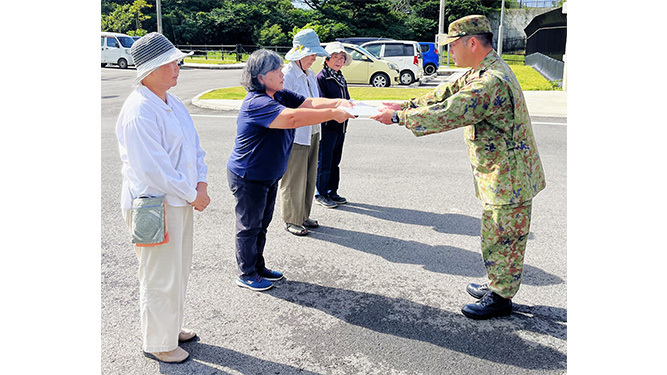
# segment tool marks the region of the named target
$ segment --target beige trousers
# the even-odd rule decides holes
[[[140,286],[140,316],[143,347],[143,351],[150,353],[172,351],[178,346],[178,337],[183,324],[183,310],[187,284],[191,268],[193,247],[193,210],[192,206],[176,207],[167,205],[166,215],[169,238],[169,243],[152,247],[143,247],[135,246],[137,257],[139,262],[138,275]],[[129,228],[130,220],[129,209],[124,213]]]
[[[280,194],[283,222],[300,225],[309,217],[312,208],[317,176],[317,166],[319,150],[319,133],[316,133],[311,136],[311,145],[309,146],[294,143],[289,157],[287,169],[280,182]]]

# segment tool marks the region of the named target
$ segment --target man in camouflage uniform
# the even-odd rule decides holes
[[[466,291],[479,300],[462,308],[463,315],[475,319],[485,319],[497,316],[505,316],[511,313],[511,299],[517,292],[521,282],[525,249],[530,225],[532,198],[547,185],[534,138],[531,122],[520,86],[512,71],[493,49],[491,42],[493,36],[488,18],[473,14],[451,23],[444,44],[450,44],[450,51],[457,66],[473,67],[456,81],[443,84],[424,96],[411,99],[401,104],[387,102],[381,113],[371,118],[386,124],[396,123],[410,129],[416,137],[465,127],[464,134],[475,179],[476,196],[483,202],[481,233],[481,250],[488,277],[488,284],[469,284]]]

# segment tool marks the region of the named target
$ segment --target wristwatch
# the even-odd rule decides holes
[[[400,119],[399,121],[398,113],[396,110],[392,115],[391,119],[392,123],[399,123]]]

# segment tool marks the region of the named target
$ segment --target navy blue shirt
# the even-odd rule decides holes
[[[264,92],[256,91],[250,91],[246,96],[242,104],[237,120],[237,132],[234,148],[228,160],[227,167],[238,176],[252,180],[277,180],[285,173],[294,138],[294,129],[270,129],[268,125],[286,108],[297,108],[305,101],[305,97],[289,90],[283,90],[275,93],[273,99]]]

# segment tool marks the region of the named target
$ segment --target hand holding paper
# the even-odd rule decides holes
[[[354,100],[340,99],[337,105],[337,107],[353,107],[357,104],[352,101]]]
[[[401,103],[391,102],[384,102],[382,103],[384,107],[385,108],[386,108],[394,110],[394,111],[402,109],[401,108]],[[380,109],[381,110],[384,108]]]
[[[382,111],[370,118],[377,121],[378,121],[384,124],[389,125],[393,123],[391,120],[393,114],[394,114],[395,110],[385,107],[380,110]]]

